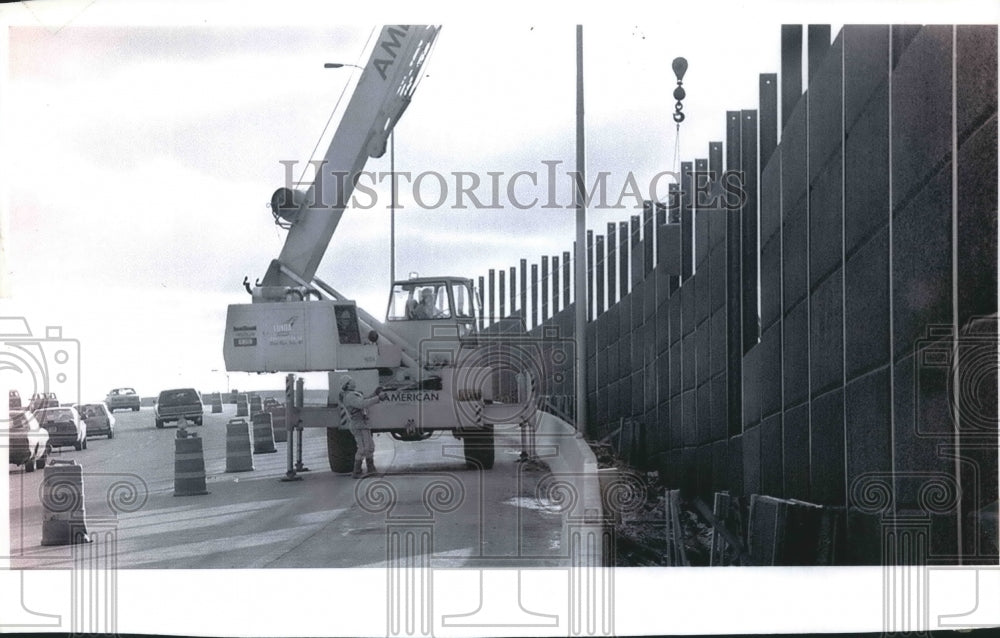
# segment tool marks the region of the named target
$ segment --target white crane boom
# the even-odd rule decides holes
[[[326,153],[313,185],[304,193],[280,189],[272,199],[272,207],[278,206],[277,213],[291,224],[285,243],[277,260],[272,262],[262,282],[262,286],[293,286],[296,282],[282,271],[282,266],[308,282],[313,279],[353,191],[355,184],[369,157],[380,157],[384,154],[388,136],[408,105],[420,77],[420,71],[440,27],[413,25],[388,25],[383,27]]]

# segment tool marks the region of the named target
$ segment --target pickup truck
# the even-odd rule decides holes
[[[201,396],[194,388],[179,388],[161,391],[155,403],[155,424],[157,428],[163,428],[166,422],[178,422],[181,416],[197,425],[202,425],[204,409]]]

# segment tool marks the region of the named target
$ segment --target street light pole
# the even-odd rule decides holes
[[[585,243],[586,239],[586,204],[584,114],[583,55],[583,32],[582,25],[576,25],[577,62],[576,113],[576,238],[575,261],[575,329],[576,353],[576,420],[577,434],[582,435],[586,420],[586,344],[585,333],[590,300],[587,295]]]
[[[390,292],[395,282],[395,218],[396,196],[396,186],[394,162],[394,139],[395,135],[394,130],[390,133],[389,141],[390,143],[390,176],[391,182],[390,186],[391,190],[390,209]]]

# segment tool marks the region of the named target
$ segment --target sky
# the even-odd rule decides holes
[[[101,1],[5,6],[0,114],[4,316],[24,316],[36,336],[57,325],[65,339],[78,341],[80,400],[95,400],[122,384],[151,396],[166,387],[265,389],[282,386],[280,377],[225,372],[221,353],[226,305],[249,301],[241,281],[258,279],[281,250],[285,232],[275,226],[266,204],[275,188],[285,185],[285,163],[321,157],[339,115],[337,98],[357,80],[353,68],[323,69],[323,62],[364,64],[365,44],[387,16],[306,3],[289,10],[232,10],[232,4],[134,6]],[[767,18],[743,4],[727,5],[725,21],[705,3],[684,13],[625,2],[614,12],[580,10],[575,16],[515,10],[493,19],[438,4],[424,16],[407,6],[392,15],[443,23],[412,103],[395,129],[395,170],[423,176],[415,186],[402,181],[396,218],[396,276],[446,274],[473,277],[572,249],[575,217],[567,172],[575,169],[575,22],[584,24],[586,171],[590,178],[607,171],[608,204],[616,203],[630,173],[644,190],[657,172],[675,170],[675,144],[682,162],[706,156],[709,141],[724,140],[724,112],[757,106],[758,74],[779,71],[781,22],[842,24],[847,19],[898,21],[891,4],[831,11],[820,5],[776,3]],[[317,274],[377,317],[384,317],[390,278],[389,182],[382,180],[375,201],[347,209]],[[628,196],[619,208],[591,207],[587,224],[597,232],[638,212],[639,198]],[[685,120],[678,132],[672,120],[675,80],[669,62],[677,56],[687,57]],[[458,172],[473,174],[483,182],[474,192],[489,209],[458,201]],[[969,3],[968,21],[996,21],[997,9]],[[26,376],[2,368],[5,383],[28,393]],[[388,153],[365,167],[376,174],[389,172]],[[538,173],[537,187],[525,176],[519,171]]]

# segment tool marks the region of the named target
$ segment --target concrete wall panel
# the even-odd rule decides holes
[[[803,404],[784,413],[782,436],[784,454],[783,467],[784,497],[805,500],[810,499],[810,490],[809,486],[810,476],[809,419],[809,404]]]
[[[809,347],[810,390],[812,397],[842,383],[843,363],[843,289],[842,270],[837,270],[819,286],[810,298],[810,342]]]
[[[755,345],[743,358],[743,424],[744,430],[760,422],[760,408],[761,404],[760,397],[761,380],[760,375],[760,347]]]
[[[759,424],[745,430],[742,437],[743,441],[742,449],[743,455],[743,495],[761,494],[761,465],[760,448],[761,440]]]
[[[781,346],[782,337],[779,325],[774,325],[763,334],[761,344],[757,347],[760,351],[760,373],[761,413],[764,418],[782,411],[782,355]]]
[[[993,314],[997,312],[997,180],[997,118],[995,112],[993,116],[977,129],[958,150],[958,196],[958,244],[957,248],[958,286],[958,318],[960,327],[974,317]]]
[[[842,389],[837,389],[814,399],[811,403],[810,444],[810,500],[817,504],[843,506],[846,502],[844,468],[845,450],[844,443],[845,433]]]
[[[952,323],[951,198],[951,167],[948,163],[895,217],[893,226],[892,253],[894,348],[897,358],[912,350],[915,341],[923,336],[929,326]]]
[[[845,353],[847,378],[851,379],[888,362],[889,354],[889,273],[888,228],[883,228],[848,259],[845,271]]]
[[[827,167],[815,177],[810,193],[809,206],[809,239],[810,289],[814,289],[821,280],[840,265],[842,246],[843,203],[842,198],[843,183],[842,178],[841,154],[838,146],[833,152]]]
[[[809,349],[808,302],[802,302],[793,308],[789,314],[785,317],[782,354],[783,359],[784,399],[786,407],[793,406],[807,399],[809,390]]]
[[[783,490],[782,465],[783,461],[782,450],[781,414],[775,414],[763,420],[760,426],[760,438],[761,493],[766,495],[779,496]]]
[[[844,119],[848,131],[866,107],[874,94],[882,89],[888,82],[889,60],[889,27],[885,25],[847,25],[843,28],[844,52]]]
[[[808,270],[809,260],[807,204],[805,197],[794,201],[784,203],[782,265],[783,293],[783,302],[785,313],[808,293]]]
[[[932,177],[941,159],[949,153],[951,145],[952,91],[952,27],[943,25],[923,26],[900,57],[892,76],[892,184],[893,210],[908,201]]]
[[[781,238],[776,234],[763,247],[761,253],[760,294],[761,298],[761,323],[762,331],[765,331],[779,319],[782,313],[781,286],[782,271]]]
[[[859,116],[847,130],[847,138],[845,142],[844,190],[844,231],[845,251],[849,256],[876,231],[887,225],[889,213],[889,88],[886,80],[875,92]],[[848,76],[847,86],[851,86],[851,77]]]

